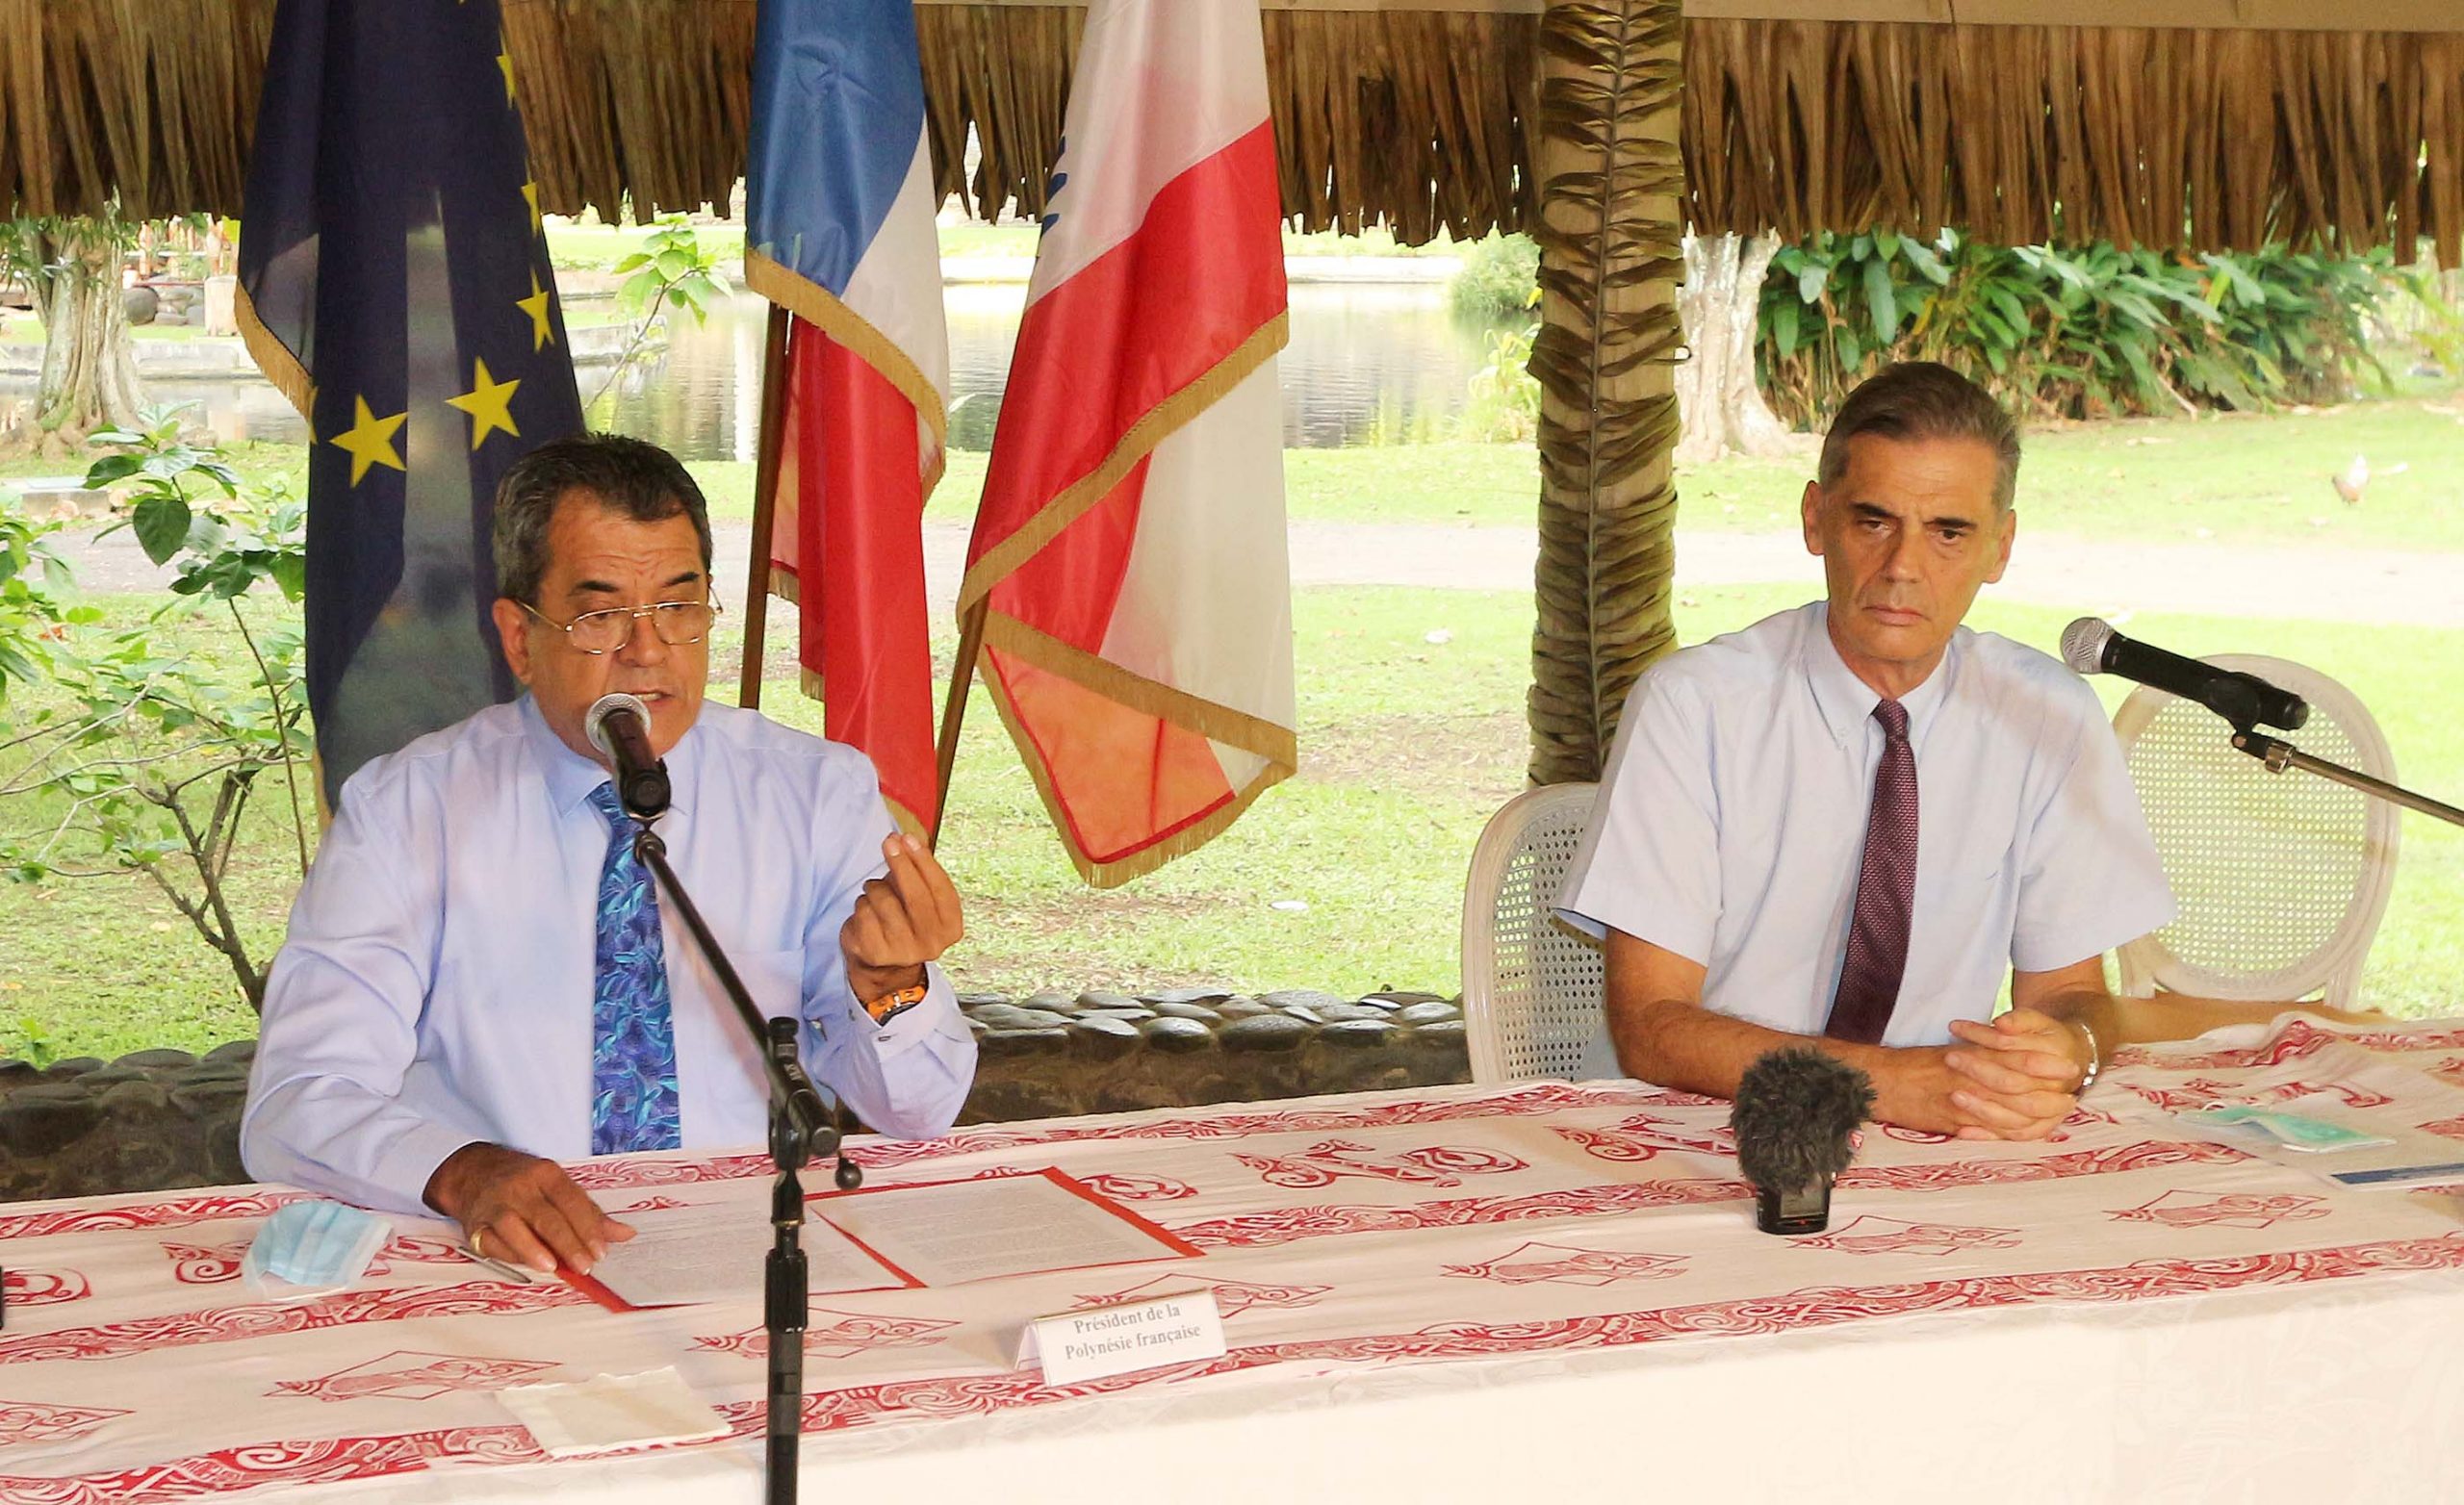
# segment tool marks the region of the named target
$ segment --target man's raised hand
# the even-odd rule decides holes
[[[882,844],[887,874],[866,882],[839,934],[851,993],[864,1003],[924,982],[924,964],[937,958],[963,936],[962,905],[954,884],[924,843],[911,835],[893,833]]]

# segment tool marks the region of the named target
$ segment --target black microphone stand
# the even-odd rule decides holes
[[[771,1088],[770,1151],[778,1173],[771,1208],[776,1240],[766,1260],[764,1299],[768,1378],[765,1399],[766,1499],[774,1505],[792,1505],[797,1497],[801,1406],[808,1295],[808,1262],[799,1242],[806,1209],[799,1174],[811,1156],[839,1152],[839,1130],[800,1061],[797,1018],[770,1019],[760,1011],[668,861],[664,842],[653,828],[660,811],[636,809],[628,802],[628,813],[636,822],[635,855],[656,876],[759,1049]],[[840,1152],[835,1183],[844,1190],[860,1184],[860,1169]]]
[[[2463,828],[2464,810],[2412,792],[2362,773],[2306,754],[2283,740],[2256,730],[2253,726],[2238,724],[2230,740],[2233,747],[2258,759],[2270,772],[2280,774],[2288,767],[2297,768],[2355,789],[2364,794]]]

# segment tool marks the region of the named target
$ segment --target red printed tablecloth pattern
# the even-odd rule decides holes
[[[2136,1050],[2051,1142],[2003,1147],[1870,1132],[1822,1237],[1782,1241],[1755,1234],[1719,1104],[1632,1084],[1533,1084],[988,1127],[932,1143],[862,1146],[872,1184],[1065,1169],[1204,1250],[1206,1257],[955,1288],[817,1298],[803,1422],[809,1433],[911,1425],[1164,1385],[1241,1385],[1262,1377],[1718,1340],[2031,1305],[2128,1303],[2464,1268],[2464,1228],[2422,1199],[2350,1191],[2169,1132],[2166,1110],[2214,1101],[2278,1101],[2323,1088],[2384,1122],[2464,1135],[2464,1029],[2345,1032],[2290,1019],[2254,1044]],[[238,1278],[238,1259],[263,1218],[295,1192],[248,1187],[0,1210],[9,1313],[0,1339],[0,1505],[131,1505],[544,1458],[492,1393],[507,1386],[674,1365],[742,1439],[761,1428],[758,1269],[736,1303],[655,1313],[610,1314],[563,1286],[513,1286],[460,1259],[448,1228],[404,1224],[359,1289],[300,1303],[259,1301]],[[1233,1346],[1220,1361],[1058,1388],[1008,1364],[1019,1323],[1049,1312],[1201,1288],[1214,1290]],[[582,1184],[614,1211],[765,1195],[765,1158],[615,1157],[579,1167]]]

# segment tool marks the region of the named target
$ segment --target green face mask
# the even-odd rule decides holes
[[[2193,1116],[2216,1125],[2243,1127],[2263,1134],[2288,1148],[2310,1151],[2328,1151],[2392,1143],[2388,1139],[2323,1119],[2294,1113],[2239,1105],[2215,1105]]]

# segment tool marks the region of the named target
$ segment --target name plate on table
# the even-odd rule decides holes
[[[1223,1356],[1227,1348],[1215,1293],[1202,1290],[1142,1302],[1084,1310],[1037,1319],[1028,1325],[1019,1343],[1018,1365],[1040,1361],[1047,1384],[1070,1384]]]

